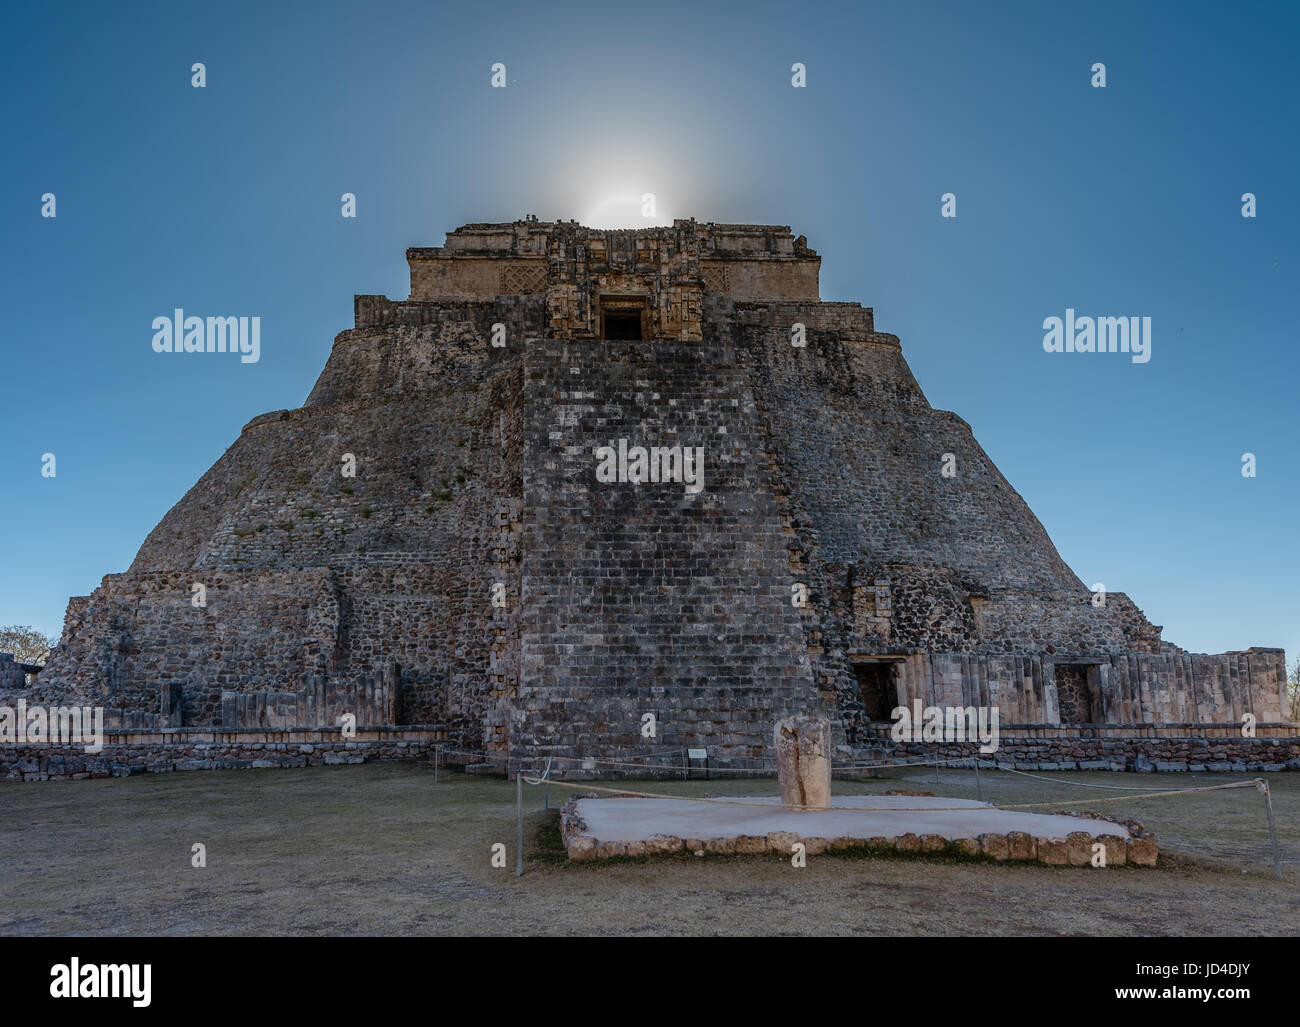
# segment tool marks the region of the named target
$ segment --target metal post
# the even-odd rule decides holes
[[[516,771],[517,791],[517,849],[516,876],[522,876],[523,872],[523,781],[522,768]]]
[[[982,791],[980,773],[980,761],[977,757],[974,761],[977,790],[977,799],[982,802]]]
[[[435,743],[434,752],[435,785],[439,782],[439,764],[440,746]]]
[[[939,783],[939,761],[935,760],[934,769],[935,781],[936,787]]]
[[[1271,798],[1271,791],[1266,781],[1262,780],[1261,786],[1265,799],[1267,816],[1272,846],[1275,879],[1281,880],[1282,876],[1278,843],[1275,828]]]

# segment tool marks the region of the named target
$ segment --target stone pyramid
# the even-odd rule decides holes
[[[557,754],[629,761],[700,746],[715,765],[745,766],[770,757],[772,722],[789,714],[826,714],[843,751],[873,743],[895,705],[995,706],[1004,724],[1211,722],[1282,719],[1285,656],[1276,648],[1204,657],[1172,647],[1123,593],[1097,598],[1061,560],[1046,532],[956,414],[930,408],[892,335],[876,332],[871,308],[818,299],[819,256],[784,226],[674,222],[671,228],[606,231],[531,219],[460,227],[438,248],[408,250],[410,298],[355,297],[355,327],[341,332],[305,405],[258,416],[147,537],[130,568],[69,605],[62,640],[29,695],[99,703],[122,728],[334,725],[348,711],[362,724],[445,724],[464,749],[514,760]]]

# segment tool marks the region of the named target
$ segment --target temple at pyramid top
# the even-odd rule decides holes
[[[449,233],[442,247],[408,249],[412,302],[490,300],[502,296],[546,296],[552,335],[567,338],[656,339],[694,341],[701,339],[701,308],[706,294],[739,302],[817,301],[820,258],[803,236],[795,237],[788,226],[700,223],[693,219],[677,219],[671,226],[610,230],[583,227],[574,221],[542,222],[531,216],[514,222],[469,224]]]

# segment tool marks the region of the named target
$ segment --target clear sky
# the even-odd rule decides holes
[[[788,224],[823,255],[821,298],[874,305],[878,329],[893,333],[932,404],[959,413],[1085,582],[1129,593],[1171,641],[1197,652],[1280,644],[1297,655],[1300,560],[1293,524],[1300,488],[1296,424],[1297,168],[1299,4],[742,3],[293,3],[6,5],[0,19],[5,138],[0,174],[3,406],[0,623],[29,623],[57,635],[68,596],[89,594],[104,573],[125,571],[145,535],[258,413],[302,404],[360,292],[407,296],[406,246],[438,244],[458,224],[537,216],[637,225],[640,194],[655,192],[658,218]],[[259,362],[153,353],[151,321],[174,310],[262,317]],[[1152,357],[1043,352],[1043,320],[1069,308],[1091,316],[1150,316]],[[507,88],[490,87],[492,63],[506,64]],[[357,218],[340,217],[342,193],[356,194]],[[955,194],[957,218],[940,217],[940,195]],[[1257,218],[1241,217],[1244,192],[1257,195]],[[191,87],[193,62],[206,64],[206,88]],[[57,217],[41,217],[42,194],[55,193]],[[806,65],[806,88],[791,87],[793,63]],[[1091,86],[1093,63],[1106,64],[1106,88]],[[56,454],[56,478],[40,475],[45,452]],[[1242,477],[1245,452],[1256,454],[1257,477]]]

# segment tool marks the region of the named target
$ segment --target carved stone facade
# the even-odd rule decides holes
[[[702,225],[692,220],[678,220],[668,229],[599,231],[570,222],[542,223],[530,218],[510,225],[470,224],[448,237],[445,247],[408,249],[413,301],[495,300],[498,296],[545,296],[547,337],[569,339],[609,338],[605,314],[635,312],[641,323],[638,338],[701,342],[704,297],[707,293],[743,301],[816,300],[820,258],[783,226]]]
[[[70,603],[62,639],[27,699],[75,697],[107,707],[110,727],[315,727],[352,711],[360,723],[443,724],[461,747],[519,763],[552,755],[630,760],[704,746],[714,765],[742,766],[770,758],[773,722],[795,714],[827,717],[839,750],[881,743],[872,725],[894,702],[998,706],[1003,723],[1051,725],[1086,717],[1114,723],[1233,723],[1249,712],[1262,724],[1284,720],[1285,668],[1281,649],[1198,656],[1171,646],[1123,593],[1099,606],[957,415],[931,408],[905,362],[897,337],[876,331],[871,308],[818,299],[819,257],[785,227],[675,223],[670,227],[612,232],[531,219],[461,227],[439,248],[409,250],[410,297],[356,296],[356,327],[341,333],[304,407],[260,415],[150,534],[129,570]],[[629,447],[684,446],[702,453],[703,486],[598,479],[597,452],[625,441]],[[206,586],[207,606],[191,604],[193,583]],[[957,477],[941,474],[945,453],[956,456]],[[658,725],[653,739],[641,733],[648,712]]]

